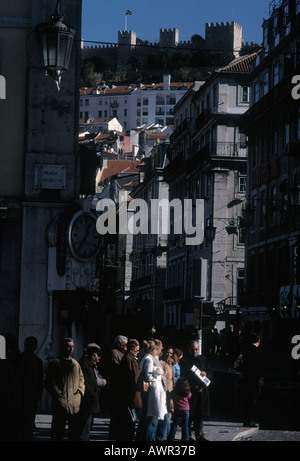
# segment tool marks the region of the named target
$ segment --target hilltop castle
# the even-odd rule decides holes
[[[109,68],[114,71],[122,69],[129,71],[134,70],[134,66],[145,64],[148,69],[150,60],[152,64],[157,56],[164,54],[173,55],[177,52],[190,57],[197,53],[204,52],[214,54],[225,55],[228,62],[241,54],[243,46],[242,31],[242,27],[234,21],[223,23],[207,23],[205,27],[205,38],[195,34],[190,41],[179,41],[179,33],[178,29],[160,29],[159,43],[151,43],[137,39],[135,31],[118,31],[118,44],[99,46],[83,46],[82,51],[82,58],[83,62],[87,60],[96,59],[102,63],[104,67]],[[199,61],[199,67],[203,64]],[[159,64],[162,62],[158,59]]]

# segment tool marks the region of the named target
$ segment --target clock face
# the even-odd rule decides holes
[[[95,256],[98,251],[100,243],[100,236],[96,229],[96,217],[89,213],[79,212],[75,214],[70,223],[69,232],[69,243],[71,252],[77,259],[82,260],[86,260],[90,259]]]

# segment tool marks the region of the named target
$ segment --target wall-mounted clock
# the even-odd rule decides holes
[[[79,211],[73,215],[69,224],[68,233],[68,241],[71,254],[78,260],[84,262],[90,260],[98,253],[100,246],[100,236],[96,228],[96,216],[89,212]]]

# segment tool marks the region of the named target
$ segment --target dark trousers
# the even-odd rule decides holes
[[[244,386],[244,411],[243,420],[244,424],[248,424],[253,422],[254,420],[254,416],[256,404],[259,397],[261,393],[261,386],[259,382],[255,382],[253,383],[245,383]]]
[[[111,404],[110,419],[109,436],[109,440],[119,440],[123,428],[120,420],[119,416],[122,411],[122,401],[118,399],[113,395],[112,398]]]
[[[31,441],[32,439],[33,432],[35,428],[35,419],[37,408],[37,401],[28,401],[23,404],[21,418],[22,419],[21,430],[21,440],[24,441]]]
[[[196,439],[202,435],[203,435],[203,426],[204,422],[202,410],[202,393],[200,392],[196,392],[192,394],[192,397],[190,401],[190,407],[189,430],[189,434],[191,435],[192,426],[195,433]]]
[[[90,433],[92,428],[93,422],[93,415],[91,414],[78,414],[76,425],[77,425],[78,436],[78,440],[83,441],[89,441],[90,437]]]
[[[78,414],[72,415],[68,414],[59,409],[54,411],[53,412],[51,430],[51,441],[63,441],[66,427],[68,423],[68,441],[75,441],[79,440],[78,429]]]
[[[142,409],[139,421],[136,438],[136,441],[144,441],[146,440],[147,430],[147,418],[148,398],[148,392],[141,392],[142,405]]]

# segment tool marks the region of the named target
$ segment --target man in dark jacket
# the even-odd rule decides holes
[[[78,429],[79,433],[78,438],[81,441],[88,441],[90,437],[90,433],[93,423],[94,414],[100,413],[100,402],[99,387],[104,387],[106,384],[106,380],[102,378],[99,381],[99,376],[96,371],[96,366],[103,354],[101,348],[95,343],[87,345],[84,355],[78,360],[84,376],[85,386],[85,393],[82,399],[80,409],[78,416]]]
[[[139,342],[135,339],[128,339],[127,350],[120,362],[119,383],[120,408],[119,417],[119,433],[118,440],[125,441],[131,441],[134,439],[135,423],[134,417],[132,420],[132,416],[135,416],[135,412],[142,408],[142,404],[140,392],[137,391],[137,383],[139,376],[139,366],[137,358],[140,348]],[[130,414],[129,409],[133,410],[133,415]]]
[[[22,411],[22,431],[21,440],[26,441],[31,441],[34,428],[35,428],[35,417],[36,415],[38,402],[42,401],[43,385],[43,362],[35,353],[38,346],[38,342],[36,338],[31,335],[24,340],[24,351],[21,355],[22,371],[24,382],[24,389]]]
[[[197,441],[206,440],[203,433],[203,425],[204,417],[210,415],[210,403],[208,387],[195,374],[191,369],[194,365],[202,372],[202,376],[206,376],[210,379],[210,370],[208,362],[205,356],[199,354],[199,346],[197,341],[193,340],[189,342],[187,352],[180,361],[180,375],[188,380],[191,386],[191,390],[192,396],[190,400],[190,417],[189,422],[190,436],[192,423]]]
[[[243,352],[243,365],[244,387],[244,427],[255,427],[257,426],[254,420],[254,412],[257,400],[261,393],[263,378],[262,361],[259,348],[260,342],[260,336],[255,333],[250,336],[249,342],[246,346]]]

